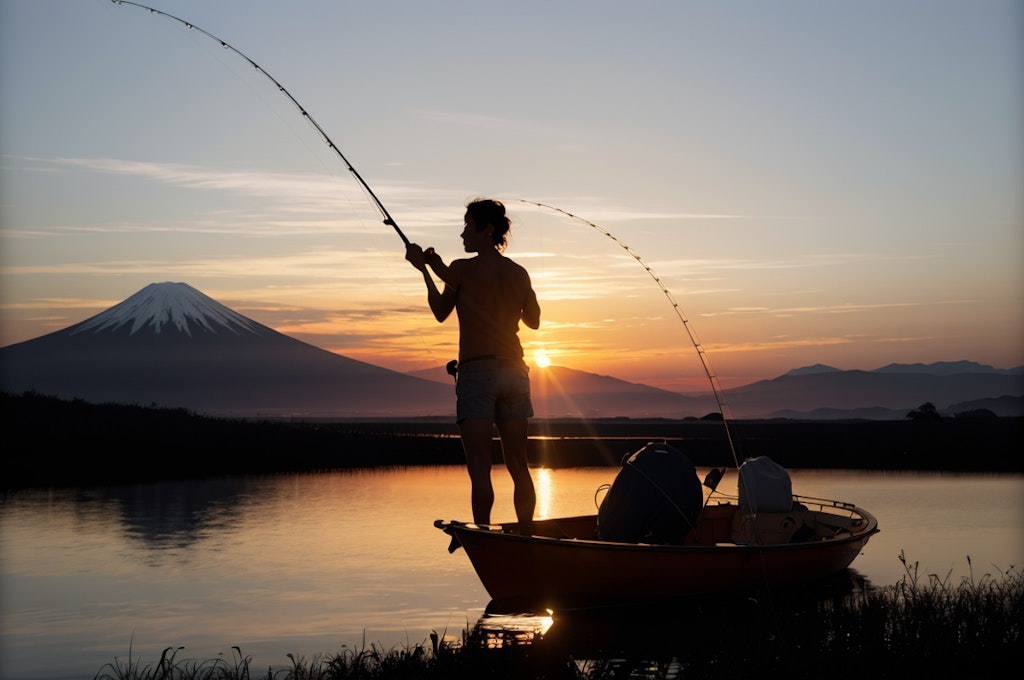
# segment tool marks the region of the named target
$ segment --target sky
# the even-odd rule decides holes
[[[460,256],[464,204],[479,195],[505,201],[513,224],[507,255],[528,268],[542,307],[542,327],[519,332],[529,361],[542,349],[555,364],[684,392],[702,390],[709,371],[728,389],[813,364],[868,370],[896,363],[970,360],[1004,369],[1024,365],[1024,8],[1016,0],[706,1],[538,1],[151,0],[148,4],[217,36],[260,66],[262,71],[199,31],[137,7],[103,0],[0,0],[0,347],[38,337],[94,316],[153,282],[182,281],[252,319],[323,349],[404,372],[442,365],[457,355],[457,320],[438,325],[428,311],[421,277],[404,259],[404,244],[371,201],[372,190],[409,240],[436,249],[446,261]],[[345,158],[330,149],[315,122]]]

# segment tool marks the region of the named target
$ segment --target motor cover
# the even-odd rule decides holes
[[[703,504],[703,490],[694,465],[686,455],[666,443],[650,443],[624,459],[621,469],[600,505],[598,515],[598,535],[602,540],[635,543],[681,544],[695,523]]]

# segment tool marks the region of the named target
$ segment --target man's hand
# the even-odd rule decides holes
[[[444,265],[443,261],[440,255],[437,254],[433,247],[428,247],[424,252],[424,261],[436,271],[438,267],[443,267]]]
[[[424,251],[418,244],[412,243],[407,245],[405,259],[411,263],[418,271],[425,271],[426,265],[426,259]],[[433,253],[433,249],[429,249],[429,253]]]
[[[435,252],[434,248],[430,247],[424,253],[424,261],[445,284],[454,288],[458,287],[455,281],[452,280],[449,274],[450,270],[449,266],[445,264],[440,255]]]

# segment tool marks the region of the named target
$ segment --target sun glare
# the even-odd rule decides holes
[[[540,348],[535,351],[534,357],[536,366],[540,368],[545,368],[551,365],[551,361],[546,352],[543,348]]]

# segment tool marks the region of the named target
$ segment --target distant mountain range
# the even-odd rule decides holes
[[[532,369],[530,373],[531,395],[535,411],[542,418],[606,418],[610,417],[653,418],[678,418],[690,416],[702,416],[718,409],[713,394],[689,396],[608,376],[553,365],[542,369]],[[442,366],[409,373],[415,376],[452,384],[452,378]]]
[[[733,410],[748,417],[859,418],[880,419],[903,418],[908,411],[930,402],[945,415],[985,409],[1002,416],[1024,415],[1024,367],[1001,369],[968,361],[928,364],[891,364],[873,371],[843,370],[821,365],[792,370],[783,376],[754,383],[727,392],[727,401]]]
[[[100,314],[63,330],[0,349],[0,388],[9,393],[33,392],[88,401],[183,407],[196,412],[230,417],[389,418],[434,416],[451,417],[455,413],[452,380],[441,367],[404,374],[332,353],[280,333],[231,310],[184,283],[154,283]],[[727,391],[728,415],[734,418],[903,418],[908,411],[930,401],[945,414],[985,408],[999,415],[1024,415],[1024,368],[999,369],[967,361],[904,365],[892,364],[873,371],[849,371],[818,365],[795,369],[782,376]],[[673,418],[698,417],[719,410],[713,395],[686,395],[563,367],[553,366],[530,373],[536,416],[550,418]]]

